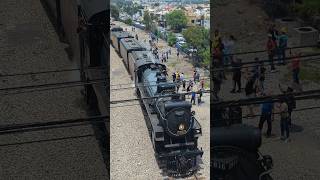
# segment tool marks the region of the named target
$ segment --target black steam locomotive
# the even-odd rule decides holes
[[[242,124],[242,114],[241,107],[235,107],[226,108],[214,107],[212,111],[213,122],[211,124],[211,141],[210,139],[211,147],[211,175],[213,180],[272,180],[270,173],[273,165],[272,158],[267,155],[262,155],[258,150],[261,145],[261,133],[258,128],[251,126]]]
[[[147,51],[145,47],[138,41],[133,38],[128,34],[116,32],[111,34],[112,43],[116,50],[122,57],[125,65],[135,84],[137,95],[141,97],[141,101],[148,116],[150,134],[157,159],[165,164],[166,174],[173,176],[188,176],[193,174],[197,169],[197,157],[202,156],[203,151],[199,149],[197,143],[198,139],[202,134],[201,126],[194,116],[194,111],[190,111],[192,106],[190,102],[185,101],[185,97],[176,93],[176,85],[167,81],[165,73],[166,71],[166,66],[155,59],[151,51]]]

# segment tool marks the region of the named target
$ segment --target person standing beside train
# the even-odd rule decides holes
[[[229,92],[234,93],[236,92],[236,86],[238,85],[238,90],[237,92],[240,93],[241,91],[241,73],[242,75],[241,70],[241,59],[233,59],[232,62],[233,79],[233,89]],[[221,71],[223,71],[222,69]]]
[[[196,88],[192,88],[191,97],[191,104],[192,102],[194,106],[195,105],[196,97],[196,93],[194,89]]]
[[[205,82],[203,77],[200,82],[200,86],[203,90],[204,88],[204,86]]]
[[[300,59],[301,53],[297,53],[294,57],[293,61],[292,59],[292,64],[291,66],[292,70],[293,82],[297,84],[300,84],[299,78],[300,66]]]
[[[184,73],[182,71],[180,74],[180,81],[183,82],[184,80]]]
[[[280,101],[280,105],[278,106],[281,120],[280,121],[281,134],[281,138],[280,139],[285,141],[286,142],[290,141],[289,140],[289,115],[288,110],[289,112],[288,104],[287,104],[285,99],[283,98],[281,98]]]
[[[288,40],[288,37],[286,33],[286,29],[284,28],[282,28],[281,31],[281,35],[279,37],[278,54],[278,63],[284,65],[285,65],[286,56],[286,52]]]
[[[179,54],[180,56],[179,51],[179,50],[177,48],[177,60],[179,60]]]
[[[262,132],[263,126],[265,121],[267,121],[267,129],[266,136],[267,138],[271,137],[272,125],[272,120],[273,106],[274,106],[272,101],[266,101],[262,103],[261,108],[261,115],[259,123],[259,128]],[[271,93],[268,93],[268,95],[271,95]]]
[[[280,84],[278,85],[281,92],[285,95],[286,95],[286,102],[288,106],[288,124],[290,129],[292,126],[292,115],[293,109],[297,108],[296,107],[296,102],[293,94],[293,90],[289,85],[285,91]]]
[[[168,53],[167,49],[165,53],[166,55],[166,60],[168,60],[169,56],[168,57]]]
[[[174,71],[172,75],[173,82],[177,81],[176,80],[176,73]]]
[[[268,40],[266,46],[267,51],[269,60],[271,67],[271,72],[275,72],[274,60],[274,56],[276,51],[276,43],[273,38],[271,34],[268,35]]]
[[[233,57],[233,51],[235,43],[235,39],[236,40],[232,34],[225,42],[223,42],[224,47],[223,52],[223,65],[226,66],[230,64]]]

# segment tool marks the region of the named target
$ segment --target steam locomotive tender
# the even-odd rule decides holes
[[[185,97],[175,93],[176,87],[174,83],[169,83],[164,74],[166,70],[166,66],[155,59],[151,51],[146,51],[146,48],[133,38],[123,38],[119,37],[118,39],[121,48],[117,50],[117,43],[112,41],[114,47],[120,54],[123,58],[124,63],[135,84],[137,94],[141,97],[143,106],[148,116],[148,121],[151,138],[157,159],[165,164],[166,172],[173,176],[188,176],[193,174],[197,169],[197,157],[202,156],[203,152],[202,150],[198,149],[197,143],[198,139],[202,134],[201,126],[194,116],[194,112],[190,110],[192,106],[190,102],[185,101]]]
[[[214,180],[272,180],[270,175],[273,164],[271,156],[263,155],[258,150],[261,145],[261,132],[258,128],[248,125],[242,124],[242,113],[240,107],[232,107],[224,108],[214,107],[212,113],[213,121],[211,124],[211,155],[212,153],[211,162],[212,162],[211,169],[211,174]]]
[[[116,50],[116,51],[120,52],[120,40],[124,38],[133,38],[133,37],[130,33],[122,31],[113,31],[115,32],[111,32],[111,38],[112,44]]]

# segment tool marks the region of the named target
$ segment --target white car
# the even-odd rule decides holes
[[[176,40],[178,42],[186,42],[185,38],[181,37],[177,37]]]

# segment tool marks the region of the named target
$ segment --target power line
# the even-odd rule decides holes
[[[106,83],[105,79],[97,79],[86,82],[80,81],[74,81],[58,83],[45,84],[35,85],[22,86],[16,87],[4,88],[0,89],[0,91],[15,91],[13,92],[8,92],[0,93],[0,95],[12,95],[25,93],[36,92],[51,90],[57,89],[61,89],[65,88],[81,86],[95,84],[99,84]],[[113,91],[118,90],[133,89],[131,88],[143,87],[158,86],[156,85],[138,85],[140,86],[121,88],[116,88],[110,89]],[[17,91],[19,90],[26,90],[24,91]],[[177,84],[179,83],[175,83],[173,84]]]
[[[219,68],[215,68],[211,71],[212,73],[216,72],[227,71],[233,71],[235,69],[249,68],[253,67],[262,66],[258,63],[261,61],[257,62],[256,62],[249,65],[248,66],[232,67],[224,68],[226,67]],[[300,59],[300,62],[315,61],[316,61],[320,60],[320,57],[316,58],[302,59]],[[275,66],[277,66],[277,63],[274,63]],[[290,60],[289,62],[293,61],[294,60]],[[271,66],[269,65],[263,65],[266,66]],[[288,62],[285,63],[288,64]]]
[[[118,104],[130,102],[144,100],[150,100],[162,98],[171,97],[183,96],[187,95],[191,95],[192,92],[189,92],[185,93],[178,93],[167,95],[163,95],[151,97],[136,98],[130,99],[118,100],[110,101],[110,104]],[[208,93],[210,93],[210,91],[208,90],[206,90],[202,92],[203,94]],[[200,92],[196,92],[196,94],[200,94]]]
[[[90,83],[90,84],[105,82],[105,79],[96,79],[89,82],[77,81],[60,82],[58,83],[52,83],[36,85],[21,86],[15,87],[4,88],[0,89],[0,91],[10,91],[24,89],[30,89],[34,88],[49,87],[63,85],[71,85],[80,83],[82,84],[86,84]]]
[[[0,78],[4,78],[8,77],[19,76],[36,75],[43,74],[53,73],[68,72],[69,72],[82,70],[79,68],[72,68],[74,69],[69,69],[53,70],[46,71],[32,72],[20,73],[10,74],[0,75]],[[108,68],[104,66],[100,67],[102,66],[98,67],[94,67],[83,69],[84,70],[92,70],[104,69]]]
[[[228,54],[224,54],[227,56],[240,55],[254,54],[257,53],[267,52],[267,50],[258,50],[256,51],[252,51],[240,52]],[[311,46],[299,46],[289,47],[285,49],[287,50],[297,49],[310,48],[315,47],[319,47],[319,45],[315,45]]]
[[[37,143],[47,142],[58,141],[64,140],[77,139],[84,138],[93,137],[96,135],[92,134],[86,134],[88,135],[72,136],[64,137],[60,138],[56,138],[46,139],[38,140],[34,141],[36,140],[31,141],[21,142],[12,143],[0,144],[0,148],[1,147],[16,146],[21,145]]]
[[[45,91],[50,90],[67,88],[81,86],[87,85],[98,84],[106,83],[107,81],[104,79],[97,79],[86,82],[80,81],[73,81],[57,83],[46,84],[34,85],[22,86],[16,87],[4,88],[0,89],[0,91],[8,91],[0,94],[1,95],[12,95],[25,93],[36,92]],[[140,86],[121,88],[115,88],[111,89],[112,91],[119,90],[130,89],[140,87],[157,86],[155,85],[138,85]],[[15,91],[13,92],[8,92],[9,91]],[[20,91],[23,90],[25,91]]]
[[[291,95],[292,96],[297,100],[302,100],[318,98],[320,97],[320,91],[319,89],[317,90],[312,90],[299,92],[288,94],[275,95],[260,97],[249,98],[245,99],[235,100],[225,101],[215,102],[211,103],[213,107],[213,108],[218,107],[238,106],[242,106],[254,104],[260,104],[266,102],[276,102],[280,100],[281,98],[285,98]]]
[[[158,86],[158,84],[152,85],[144,84],[136,86],[134,85],[136,84],[130,84],[135,87],[131,87],[117,88],[113,88],[109,90],[113,91],[124,90],[137,88],[144,87],[154,87]],[[183,83],[181,82],[166,82],[169,84],[180,85]],[[204,80],[208,80],[209,79],[210,81],[210,78],[203,78]],[[151,82],[158,82],[156,81],[148,81]]]
[[[115,86],[131,85],[136,85],[133,83],[125,83],[123,84],[111,84],[110,87]],[[199,79],[206,79],[204,80],[209,79],[212,77],[204,76],[201,78]],[[192,80],[195,78],[186,78],[183,80]],[[159,82],[157,81],[147,81],[150,82]]]
[[[293,112],[297,112],[309,110],[320,109],[320,106],[313,106],[311,107],[302,108],[298,109],[294,109]],[[259,117],[262,115],[260,114],[256,115],[248,116],[250,115],[244,116],[242,116],[242,118],[246,118],[245,119],[253,117]],[[274,112],[276,113],[271,113],[275,115],[277,114],[281,114],[281,112]]]
[[[253,63],[253,66],[243,66],[246,67],[252,67],[259,66],[259,63],[270,63],[270,60],[260,60],[257,62],[255,61],[241,62],[241,66],[246,65],[252,65]],[[223,70],[227,70],[239,68],[241,67],[233,67],[232,64],[227,64],[229,65],[222,65],[222,67],[216,67],[218,68],[213,67],[213,71],[212,69],[211,72],[221,71]],[[312,54],[300,56],[297,58],[304,58],[308,57],[320,56],[320,53],[316,53]],[[294,57],[287,57],[285,58],[286,62],[287,63],[292,61],[298,57],[292,56]],[[318,58],[316,59],[311,59],[299,60],[302,61],[315,60],[319,60]],[[278,61],[280,60],[277,59],[273,60],[273,62],[276,66],[276,61]],[[232,68],[227,68],[227,67],[231,67]]]
[[[20,124],[8,125],[1,125],[0,128],[0,135],[7,134],[15,133],[19,132],[23,132],[32,130],[40,128],[51,129],[51,128],[55,128],[55,126],[72,124],[81,123],[98,123],[106,122],[108,121],[102,119],[109,119],[109,116],[93,116],[88,118],[69,119],[65,120],[61,120],[46,122],[37,122]],[[76,125],[72,125],[70,126],[74,126]]]
[[[58,83],[46,84],[36,85],[24,86],[16,87],[4,88],[0,89],[0,92],[3,91],[8,91],[0,94],[1,95],[12,95],[25,93],[45,91],[50,90],[67,88],[95,84],[100,84],[108,82],[104,79],[97,79],[95,80],[86,82],[80,81],[73,81]],[[25,91],[17,91],[20,90],[24,90],[25,88]],[[15,91],[13,92],[8,92],[9,91]]]
[[[137,106],[141,104],[139,103],[136,103],[132,104],[127,104],[115,106],[110,106],[110,108],[120,108],[124,107]],[[202,97],[209,97],[204,95],[203,95]],[[185,98],[188,99],[192,99],[190,98]]]
[[[129,104],[114,106],[110,106],[111,110],[113,108],[120,108],[125,107],[136,106],[140,106],[140,103],[136,103],[134,104]]]

